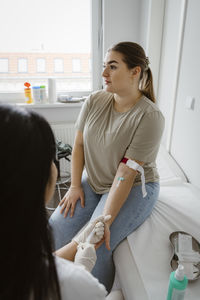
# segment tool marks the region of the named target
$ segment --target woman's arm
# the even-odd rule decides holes
[[[112,185],[107,199],[105,204],[103,213],[104,215],[108,215],[108,214],[112,216],[110,220],[106,223],[110,226],[118,214],[121,208],[126,200],[133,185],[133,183],[138,172],[130,168],[123,163],[120,163]],[[120,182],[119,182],[118,178],[123,176],[124,180]],[[142,165],[145,163],[138,161],[134,160],[139,164]]]
[[[74,211],[76,206],[76,202],[80,199],[81,203],[81,206],[84,207],[84,193],[81,186],[81,179],[84,166],[84,159],[83,140],[83,136],[82,132],[78,130],[75,137],[75,140],[72,153],[71,168],[71,185],[69,189],[61,201],[60,204],[62,207],[60,212],[63,213],[64,211],[64,217],[66,217],[68,213],[68,212],[71,208],[70,214],[71,218],[74,214]]]
[[[105,227],[104,236],[105,244],[107,249],[110,250],[110,230],[109,228],[110,226],[117,216],[121,208],[125,202],[128,196],[133,185],[133,183],[138,172],[130,168],[126,165],[122,163],[121,162],[118,168],[112,185],[110,190],[104,207],[103,214],[104,215],[112,215],[111,219],[105,222]],[[140,161],[135,160],[136,162],[142,166],[144,163]],[[123,176],[124,180],[120,182],[119,182],[118,178]],[[101,241],[98,246],[99,247],[102,243]]]
[[[61,248],[56,251],[55,252],[56,255],[62,258],[72,261],[74,261],[74,258],[76,254],[77,250],[77,243],[73,241],[71,241],[71,242]]]
[[[82,132],[78,130],[76,133],[74,145],[72,152],[71,169],[71,187],[80,187],[81,185],[81,179],[84,166],[84,159],[83,140],[83,136]]]

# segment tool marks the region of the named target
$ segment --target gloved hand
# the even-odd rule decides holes
[[[104,234],[104,222],[105,222],[111,218],[111,216],[109,215],[105,216],[101,215],[91,222],[79,233],[72,239],[78,244],[88,242],[92,244],[96,244],[97,243],[103,238]]]
[[[90,272],[91,272],[96,262],[97,256],[96,258],[96,253],[94,245],[87,242],[83,243],[79,243],[79,244],[77,247],[77,252],[75,256],[74,262],[77,264],[81,264],[82,265]]]

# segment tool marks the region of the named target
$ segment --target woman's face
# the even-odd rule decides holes
[[[118,94],[119,95],[123,95],[125,94],[132,88],[133,84],[133,69],[129,69],[123,60],[123,57],[121,53],[114,51],[108,51],[106,55],[104,63],[104,70],[102,74],[105,84],[105,90],[109,92]]]
[[[55,189],[56,182],[57,178],[57,174],[58,174],[56,166],[54,162],[52,162],[51,168],[51,172],[49,180],[46,187],[45,196],[45,202],[47,203],[53,196]]]

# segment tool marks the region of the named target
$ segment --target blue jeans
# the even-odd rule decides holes
[[[108,251],[105,247],[105,242],[97,251],[97,261],[92,273],[106,288],[109,293],[113,284],[115,269],[112,256],[112,253],[120,242],[126,238],[131,233],[144,222],[151,213],[158,198],[160,186],[158,182],[155,183],[151,182],[146,184],[147,197],[143,198],[142,193],[141,185],[133,187],[130,192],[128,197],[125,202],[118,215],[110,227],[111,237],[110,243],[111,251]],[[82,177],[82,185],[85,196],[85,207],[81,208],[80,201],[77,202],[74,215],[72,218],[68,215],[65,219],[60,212],[60,207],[58,206],[52,215],[49,221],[52,228],[55,244],[55,249],[58,249],[71,241],[76,234],[88,221],[93,219],[102,214],[102,213],[108,194],[96,194],[89,185],[85,176]]]

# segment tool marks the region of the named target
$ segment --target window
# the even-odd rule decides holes
[[[40,73],[45,73],[46,71],[46,60],[43,58],[38,58],[37,61],[37,72]]]
[[[28,1],[31,5],[31,13],[27,13],[27,0],[0,0],[0,26],[1,30],[0,69],[0,101],[5,98],[6,93],[10,93],[9,100],[12,94],[22,94],[24,90],[24,82],[28,81],[32,85],[47,85],[49,77],[56,79],[57,92],[65,92],[73,95],[86,95],[91,91],[101,87],[100,77],[102,61],[102,56],[101,20],[102,0],[59,0],[55,1],[43,0]],[[92,63],[92,67],[90,70],[88,62],[90,59]],[[13,14],[7,23],[7,16]],[[12,12],[9,10],[12,6]]]
[[[28,69],[27,63],[27,59],[25,58],[19,58],[18,61],[18,73],[27,73]]]
[[[0,73],[8,73],[8,58],[0,58]]]
[[[63,73],[64,71],[64,66],[63,59],[59,58],[55,58],[54,61],[54,72],[57,73]]]
[[[81,62],[79,58],[73,58],[72,61],[72,71],[75,72],[81,72]],[[89,68],[88,71],[89,73]]]
[[[88,61],[88,65],[90,72],[92,69],[91,57]]]

